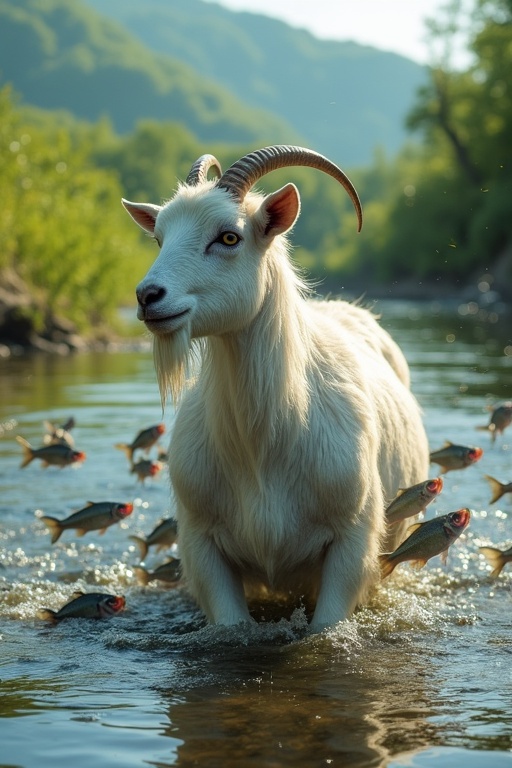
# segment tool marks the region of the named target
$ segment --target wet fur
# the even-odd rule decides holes
[[[171,440],[169,467],[177,508],[180,553],[186,585],[211,622],[230,625],[251,619],[246,598],[266,593],[308,600],[314,606],[312,629],[319,629],[348,617],[379,577],[378,553],[393,547],[403,531],[401,524],[386,533],[384,511],[399,489],[425,480],[428,472],[428,445],[417,404],[409,390],[409,372],[402,353],[368,310],[342,301],[311,301],[306,298],[307,291],[289,259],[285,236],[263,237],[260,223],[265,198],[250,194],[240,210],[224,191],[213,190],[211,212],[221,220],[243,221],[247,261],[233,266],[233,291],[239,286],[236,304],[220,289],[218,316],[210,309],[207,324],[201,312],[202,290],[192,324],[178,333],[156,336],[155,363],[162,394],[181,399]],[[200,225],[207,185],[205,189],[183,189],[158,215],[156,226],[165,245],[146,280],[181,285],[185,259],[174,255],[175,231]],[[192,339],[202,337],[201,366],[189,386],[185,387]],[[184,295],[198,279],[195,275],[185,281]],[[237,270],[246,270],[247,278],[236,282]],[[247,313],[243,322],[236,313]]]

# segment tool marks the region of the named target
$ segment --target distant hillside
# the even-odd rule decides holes
[[[0,84],[10,82],[26,102],[47,109],[67,109],[80,118],[93,120],[107,115],[119,132],[131,131],[139,119],[146,118],[180,122],[200,140],[208,142],[247,143],[286,142],[300,140],[300,135],[280,117],[242,102],[225,88],[195,71],[185,62],[151,51],[121,25],[102,16],[78,0],[0,0]]]
[[[413,102],[416,90],[426,77],[424,68],[402,56],[353,43],[319,40],[307,32],[261,15],[230,11],[214,3],[193,0],[85,0],[89,5],[121,22],[152,50],[168,54],[194,68],[197,73],[214,79],[246,103],[272,112],[293,126],[295,132],[303,136],[308,145],[328,155],[345,166],[368,164],[377,145],[392,153],[399,149],[405,138],[404,119]]]

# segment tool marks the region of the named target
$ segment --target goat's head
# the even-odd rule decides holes
[[[271,272],[268,267],[270,245],[293,226],[301,208],[298,189],[292,183],[265,197],[249,191],[265,173],[287,166],[307,166],[316,168],[332,176],[344,186],[354,204],[360,230],[362,222],[362,212],[357,192],[345,174],[328,159],[310,150],[289,146],[273,146],[250,153],[236,162],[223,174],[217,160],[211,155],[203,155],[193,165],[185,184],[180,185],[174,197],[163,206],[122,201],[125,207],[136,223],[153,236],[160,247],[159,256],[137,288],[138,316],[155,336],[155,362],[162,398],[169,392],[177,398],[184,384],[187,361],[192,339],[238,331],[245,327],[258,313],[269,287]],[[214,169],[218,178],[212,181],[207,178],[210,169]]]

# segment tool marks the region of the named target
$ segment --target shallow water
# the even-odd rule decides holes
[[[0,648],[0,765],[24,768],[162,766],[374,766],[428,768],[435,766],[503,766],[512,764],[512,566],[507,566],[496,581],[489,580],[490,568],[478,551],[478,545],[510,546],[512,542],[512,494],[491,505],[486,473],[508,483],[512,478],[512,427],[492,445],[488,433],[474,429],[490,419],[486,406],[512,398],[512,324],[486,313],[482,320],[464,308],[379,303],[383,323],[400,342],[410,362],[414,390],[420,400],[432,450],[447,440],[484,448],[483,459],[474,467],[448,473],[439,499],[428,507],[427,518],[467,506],[473,511],[470,527],[451,549],[445,567],[434,557],[421,572],[402,564],[353,618],[318,636],[308,636],[303,614],[243,630],[208,627],[183,588],[154,582],[142,587],[134,573],[139,551],[128,536],[148,534],[160,519],[172,515],[165,471],[142,486],[128,470],[127,458],[113,444],[130,441],[140,429],[162,420],[150,351],[85,354],[67,358],[41,356],[0,360]],[[21,470],[21,448],[13,438],[19,433],[35,446],[41,445],[44,418],[60,423],[75,416],[74,442],[88,454],[82,466],[43,469],[38,460]],[[81,538],[66,530],[54,546],[40,516],[66,517],[91,499],[134,502],[133,514],[101,535],[92,531]],[[77,589],[124,594],[128,603],[124,613],[105,621],[74,619],[53,625],[36,618],[40,607],[59,609]],[[145,564],[149,570],[164,562],[168,553],[150,549]],[[173,416],[164,415],[168,433]]]

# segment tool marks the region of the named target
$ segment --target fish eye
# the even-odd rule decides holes
[[[217,239],[217,242],[229,247],[233,247],[239,243],[241,239],[239,235],[234,232],[230,231],[226,231],[221,233]]]
[[[460,512],[456,512],[452,514],[451,521],[456,525],[461,525],[464,523],[465,519],[465,515],[464,515]]]

